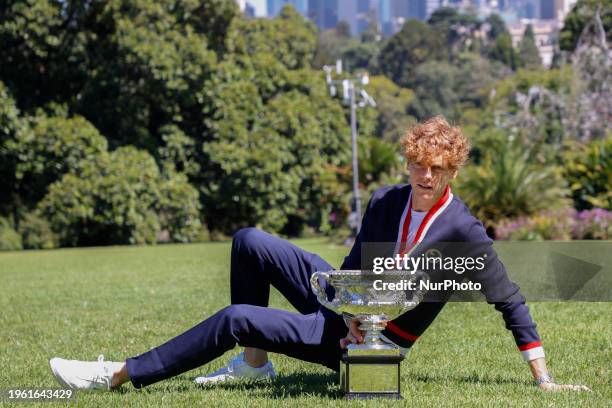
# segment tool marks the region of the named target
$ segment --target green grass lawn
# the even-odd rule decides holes
[[[0,387],[58,387],[48,367],[48,359],[55,356],[93,361],[102,352],[108,360],[121,360],[148,350],[206,318],[229,303],[229,243],[202,244],[143,247],[119,247],[26,252],[0,253]],[[612,402],[611,368],[612,364],[612,303],[532,302],[530,308],[544,342],[551,371],[560,382],[587,384],[593,393],[543,393],[531,384],[531,376],[500,316],[491,306],[481,303],[450,303],[414,347],[402,365],[402,389],[405,400],[401,402],[377,400],[375,406],[610,406]],[[194,376],[220,368],[232,356],[240,351],[236,348],[221,358],[191,372],[140,390],[124,385],[119,392],[78,393],[77,406],[229,406],[370,406],[372,402],[342,400],[339,393],[336,374],[326,368],[277,355],[271,355],[279,376],[274,381],[263,384],[246,383],[203,389],[191,382]],[[331,245],[320,239],[296,241],[306,249],[318,253],[334,265],[338,265],[348,249]],[[272,292],[271,307],[291,309],[290,305],[276,292]]]

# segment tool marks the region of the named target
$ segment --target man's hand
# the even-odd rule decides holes
[[[349,330],[346,337],[340,340],[340,346],[343,350],[350,344],[358,344],[363,342],[365,333],[358,329],[359,321],[356,319],[351,319],[348,325]]]
[[[559,384],[549,382],[545,383],[539,384],[539,388],[545,391],[559,391],[563,390],[582,391],[593,391],[586,386],[582,385],[563,384]]]
[[[346,337],[340,340],[340,346],[343,350],[350,344],[358,344],[363,343],[365,334],[365,332],[361,331],[358,327],[360,323],[358,319],[353,318],[348,325],[349,330]],[[386,320],[382,325],[386,326]]]
[[[560,391],[564,390],[581,391],[591,391],[591,389],[582,385],[560,384],[556,384],[550,375],[549,375],[545,360],[543,357],[528,361],[533,376],[539,384],[538,385],[539,388],[545,391]],[[541,378],[543,382],[539,381]]]

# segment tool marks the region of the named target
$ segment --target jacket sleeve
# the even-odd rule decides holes
[[[484,266],[483,270],[473,270],[469,277],[474,282],[481,283],[481,291],[486,298],[487,302],[494,305],[495,309],[501,312],[507,329],[511,331],[525,361],[533,360],[544,356],[544,351],[534,323],[519,287],[513,282],[509,278],[505,268],[493,248],[493,242],[487,235],[482,223],[475,219],[467,231],[466,241],[481,254],[485,256]]]

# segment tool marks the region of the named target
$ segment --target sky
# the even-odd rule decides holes
[[[266,0],[245,0],[249,3],[255,8],[256,12],[256,16],[261,16],[265,14],[266,10]]]

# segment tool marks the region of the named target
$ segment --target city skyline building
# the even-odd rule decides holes
[[[347,23],[352,36],[358,36],[366,30],[370,24],[375,23],[382,34],[388,37],[398,32],[408,19],[428,20],[433,12],[441,7],[452,7],[465,12],[474,13],[482,20],[492,13],[498,13],[508,25],[516,25],[525,21],[556,21],[560,28],[565,17],[577,0],[236,0],[246,17],[275,17],[286,4],[290,4],[301,14],[313,21],[320,30],[334,29],[341,20]],[[545,42],[549,44],[552,35],[542,28],[542,38],[547,37],[547,41],[541,40],[540,45]],[[543,54],[548,54],[547,49]],[[547,55],[543,59],[547,61]]]
[[[241,12],[248,18],[252,18],[256,16],[256,10],[253,4],[250,2],[246,0],[238,0],[236,1]]]
[[[286,4],[291,4],[296,11],[302,15],[307,16],[308,10],[308,0],[267,0],[266,5],[266,17],[274,17],[278,15],[282,9]]]
[[[243,12],[246,18],[254,18],[256,15],[256,11],[254,6],[248,2],[246,2],[245,5]]]
[[[442,6],[442,2],[439,0],[424,0],[425,2],[425,15],[421,18],[419,19],[428,20],[431,15],[434,11],[438,9]]]
[[[308,6],[307,17],[311,19],[321,30],[335,28],[339,21],[338,18],[338,0],[308,0]]]
[[[526,20],[526,19],[507,25],[512,39],[513,46],[518,49],[525,32],[527,25],[531,25],[534,33],[534,38],[542,63],[546,67],[550,67],[552,63],[560,29],[560,25],[557,20]]]
[[[379,21],[382,33],[386,36],[392,35],[401,29],[406,20],[411,18],[424,20],[426,6],[425,5],[425,0],[381,0],[378,4],[378,9]]]
[[[338,0],[337,17],[339,22],[342,21],[347,23],[350,29],[350,32],[352,36],[358,35],[357,25],[358,7],[358,3],[354,0]]]
[[[531,24],[534,30],[535,40],[544,66],[550,66],[558,39],[558,35],[565,17],[577,0],[266,0],[266,17],[275,17],[286,4],[290,4],[300,13],[314,22],[320,30],[334,29],[341,21],[347,22],[351,36],[357,36],[367,29],[370,23],[376,23],[384,36],[391,36],[401,29],[407,20],[414,19],[426,21],[434,11],[441,7],[452,7],[463,11],[477,14],[481,18],[485,18],[492,13],[498,13],[505,21],[511,34],[513,45],[518,48],[527,24]],[[237,0],[240,10],[248,17],[262,17],[261,11],[256,11],[255,0]]]
[[[379,24],[378,20],[379,8],[380,3],[376,0],[337,0],[337,14],[338,22],[343,21],[349,25],[351,34],[353,36],[357,36],[364,32],[372,22]]]

